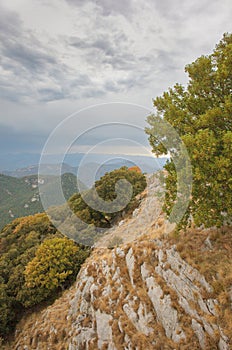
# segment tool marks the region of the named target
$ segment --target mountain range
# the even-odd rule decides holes
[[[107,172],[113,170],[122,166],[126,166],[130,167],[136,165],[140,167],[143,172],[150,173],[162,168],[167,158],[156,158],[152,156],[148,156],[119,154],[92,154],[88,156],[88,161],[85,161],[84,164],[94,164],[103,169],[100,174],[104,174],[104,169],[105,167]],[[40,161],[40,154],[35,154],[23,153],[21,154],[0,154],[0,173],[11,176],[20,177],[37,174]],[[78,168],[86,155],[83,153],[78,153],[66,155],[64,159],[59,155],[48,155],[43,158],[42,173],[46,175],[56,175],[60,168],[61,161],[62,159],[62,173],[70,172],[76,174]]]

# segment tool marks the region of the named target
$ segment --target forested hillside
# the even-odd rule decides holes
[[[10,222],[14,219],[19,217],[33,214],[43,212],[43,208],[40,199],[38,185],[38,175],[32,175],[21,178],[17,178],[0,174],[0,229]],[[61,176],[61,182],[65,198],[67,199],[74,193],[78,192],[76,175],[66,173]],[[42,191],[48,191],[54,198],[54,205],[56,205],[56,188],[57,184],[60,180],[60,177],[56,176],[42,175],[39,179]]]

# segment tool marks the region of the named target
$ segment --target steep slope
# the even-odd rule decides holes
[[[133,350],[154,349],[215,349],[226,350],[231,348],[232,321],[232,234],[231,227],[220,230],[215,229],[207,230],[192,229],[180,235],[166,233],[171,229],[164,221],[161,213],[156,219],[152,216],[145,221],[145,201],[148,200],[150,212],[158,209],[159,197],[153,202],[155,192],[160,192],[157,180],[151,177],[148,188],[153,188],[153,195],[145,197],[132,217],[110,231],[110,237],[117,236],[126,230],[132,241],[111,249],[103,248],[96,248],[83,266],[78,275],[76,284],[51,306],[43,310],[27,316],[18,324],[15,336],[7,349],[50,349],[54,350],[129,349]]]

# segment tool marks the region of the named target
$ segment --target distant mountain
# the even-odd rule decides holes
[[[15,154],[11,153],[5,154],[7,153],[0,153],[0,173],[2,173],[6,171],[14,171],[17,169],[27,168],[32,166],[33,165],[38,165],[40,161],[41,154],[39,153],[21,153]],[[65,158],[64,163],[70,164],[72,166],[76,168],[85,154],[83,153],[75,153],[77,154],[66,155]],[[56,155],[52,154],[53,155],[46,155],[46,157],[43,157],[44,161],[43,163],[50,164],[56,164],[60,163],[60,160],[64,158],[59,155],[60,154]]]
[[[38,164],[40,159],[40,154],[35,154],[23,153],[17,154],[7,153],[1,154],[0,152],[0,170],[1,174],[4,170],[7,170],[12,171],[18,168],[23,168],[28,166],[31,164]]]
[[[91,181],[93,175],[95,176],[94,179],[97,180],[107,172],[110,172],[115,169],[125,166],[130,167],[134,166],[138,166],[145,173],[152,173],[162,168],[166,161],[166,158],[159,158],[139,156],[130,156],[131,159],[127,159],[123,157],[118,156],[117,158],[107,161],[104,155],[100,155],[102,156],[96,157],[96,162],[92,156],[93,161],[86,163],[81,163],[82,169],[82,175],[84,169],[84,177],[86,177],[81,179],[85,184],[90,185],[94,182]],[[10,176],[20,178],[27,176],[34,175],[38,175],[39,165],[37,164],[13,170],[2,170],[1,173]],[[52,175],[59,176],[60,172],[60,164],[56,163],[47,163],[40,166],[40,174],[47,175]],[[62,163],[61,170],[61,174],[71,173],[77,176],[78,166],[74,166],[66,163]]]
[[[17,178],[0,174],[0,229],[15,218],[29,215],[44,211],[39,197],[38,180],[38,175],[32,175],[21,178]],[[70,173],[64,173],[61,178],[62,187],[65,199],[69,199],[74,193],[78,192],[77,183],[77,179],[75,175]],[[41,188],[44,192],[48,191],[52,195],[54,192],[54,205],[56,205],[56,188],[57,184],[60,180],[60,176],[42,175],[39,179]]]
[[[96,163],[92,162],[84,164],[80,172],[80,177],[78,172],[77,173],[82,182],[89,186],[93,185],[94,181],[100,179],[106,172],[110,172],[123,166],[125,166],[129,168],[137,165],[138,164],[143,173],[153,173],[161,169],[164,165],[166,161],[166,158],[161,158],[159,162],[154,158],[152,158],[149,163],[142,163],[143,158],[140,162],[136,162],[125,159],[117,159],[101,164]],[[147,157],[142,157],[145,158]]]
[[[2,174],[14,177],[21,178],[27,176],[33,175],[37,175],[40,169],[40,174],[45,175],[52,175],[59,176],[60,172],[60,165],[58,164],[42,164],[42,165],[39,170],[39,168],[39,164],[35,165],[32,165],[24,168],[20,168],[15,170],[8,170],[2,171]],[[77,168],[71,166],[65,163],[63,163],[61,169],[61,174],[70,173],[74,174],[75,176],[77,173]]]
[[[110,165],[110,170],[120,167],[124,165],[129,166],[137,165],[141,168],[143,172],[151,173],[155,171],[158,167],[162,167],[167,158],[156,158],[152,156],[118,154],[94,154],[74,153],[65,155],[64,159],[59,155],[48,155],[43,158],[44,168],[44,174],[57,175],[56,167],[62,160],[63,164],[63,168],[62,173],[70,172],[76,174],[76,171],[82,160],[87,156],[85,163],[97,163],[103,167]],[[0,154],[0,173],[7,175],[19,177],[31,175],[38,173],[38,166],[41,154],[31,154],[27,153],[13,154]],[[113,169],[112,167],[114,163],[115,167]]]

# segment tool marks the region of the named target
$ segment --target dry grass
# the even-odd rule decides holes
[[[63,296],[54,302],[54,304],[46,309],[38,311],[24,317],[18,324],[15,338],[4,350],[9,350],[16,349],[20,347],[27,346],[31,350],[37,349],[38,343],[40,344],[40,348],[46,349],[50,347],[54,350],[66,350],[67,348],[68,335],[70,327],[70,321],[67,321],[70,300],[71,300],[75,292],[74,288],[72,288],[64,292]],[[55,332],[50,330],[54,327]]]
[[[213,298],[218,299],[219,305],[217,309],[218,313],[217,321],[224,331],[230,340],[232,348],[232,310],[231,303],[232,303],[230,295],[232,286],[232,227],[224,227],[221,229],[210,229],[204,230],[192,229],[182,233],[177,237],[173,236],[169,238],[169,243],[177,245],[177,248],[182,258],[186,260],[191,266],[196,268],[206,279],[209,284],[213,287],[213,292],[211,293],[204,291],[202,295],[204,299]],[[210,241],[211,245],[207,244],[207,241]]]

